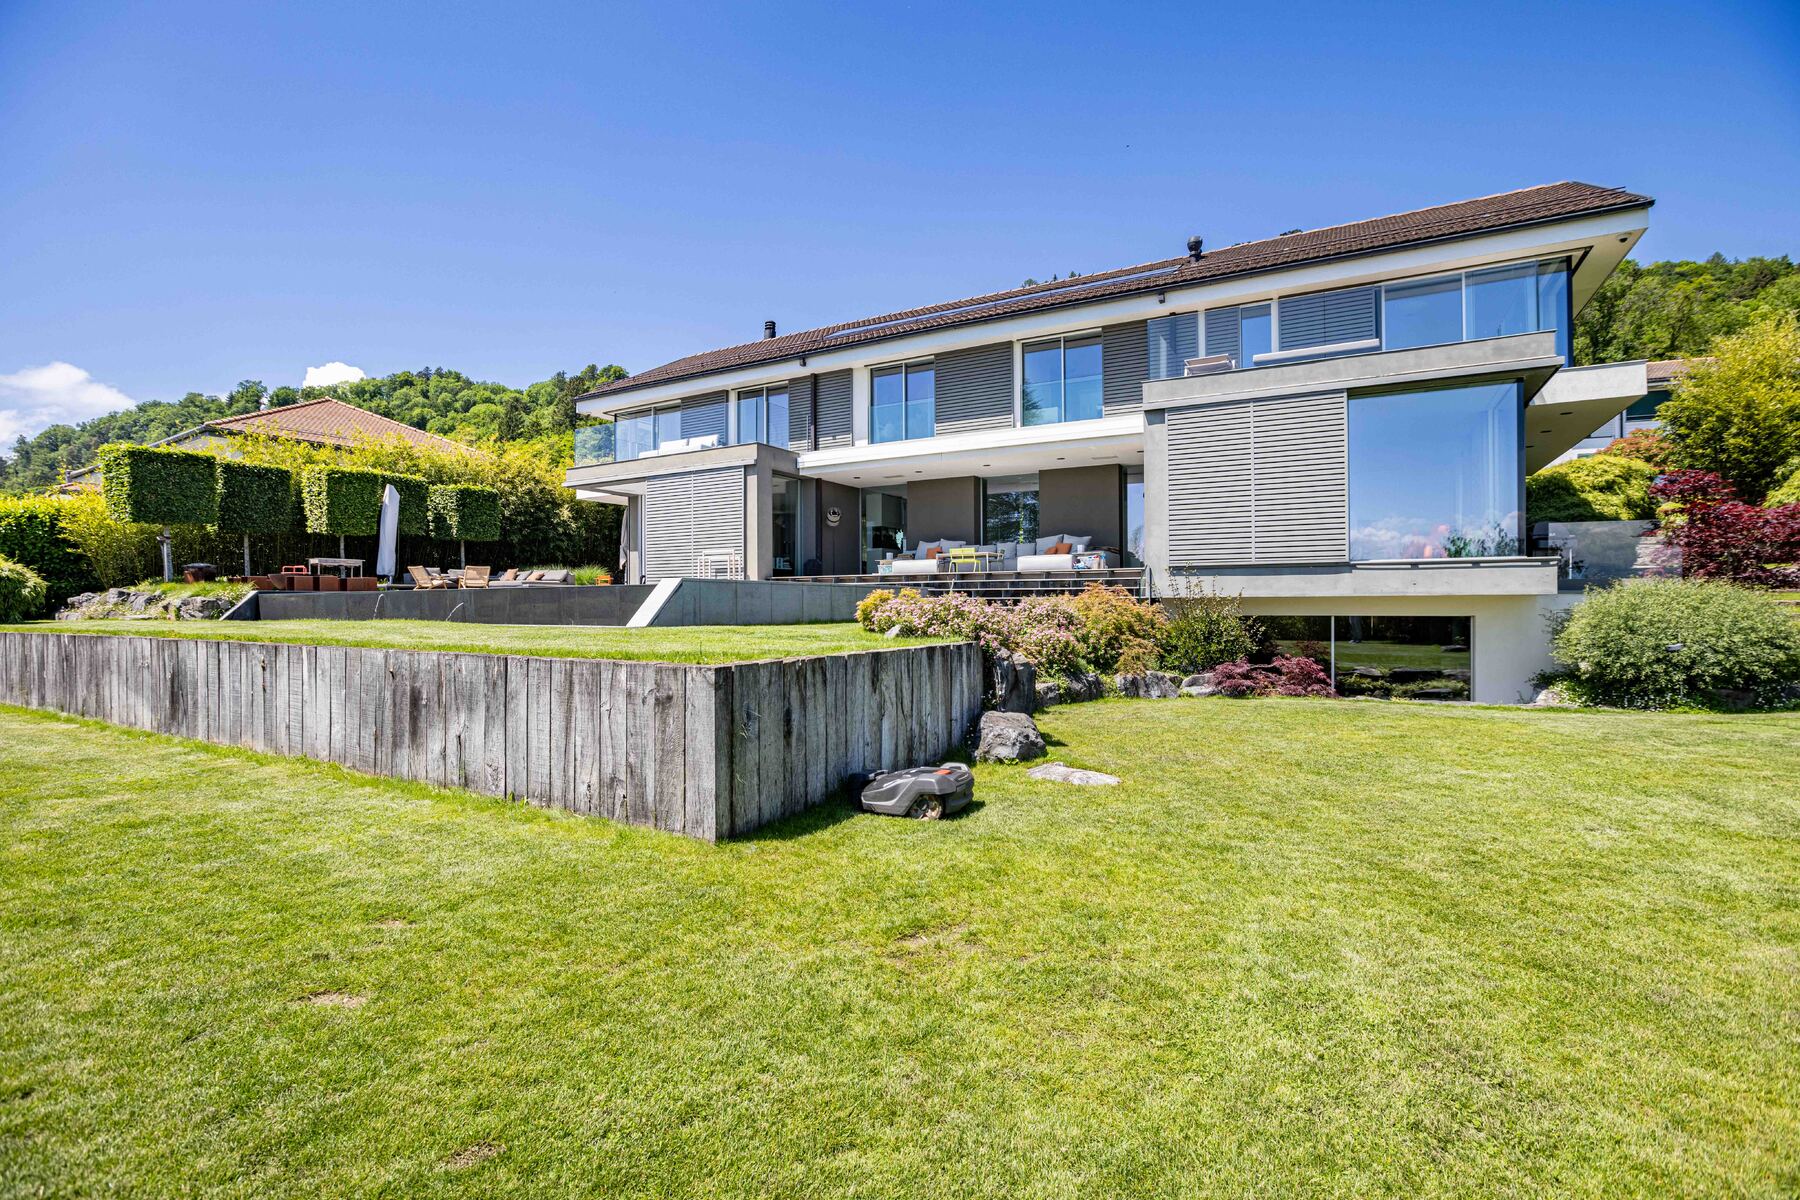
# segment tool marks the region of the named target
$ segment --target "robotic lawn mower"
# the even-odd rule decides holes
[[[973,776],[969,766],[953,762],[934,767],[921,767],[873,774],[860,793],[860,804],[868,812],[930,820],[958,811],[967,805],[972,797]]]

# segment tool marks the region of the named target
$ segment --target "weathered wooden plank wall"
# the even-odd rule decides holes
[[[972,645],[918,647],[716,666],[49,633],[0,633],[0,701],[223,744],[332,762],[367,773],[463,788],[711,840],[743,834],[821,802],[851,774],[933,761],[954,747],[980,713],[982,680],[980,652]]]

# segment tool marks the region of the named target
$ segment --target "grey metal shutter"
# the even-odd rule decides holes
[[[727,393],[722,391],[684,399],[681,403],[681,435],[683,439],[716,435],[722,445],[728,440],[728,422]]]
[[[1345,397],[1339,394],[1172,409],[1168,415],[1168,546],[1172,566],[1346,562],[1347,558],[1347,465]]]
[[[1186,360],[1199,356],[1199,313],[1181,313],[1153,319],[1146,323],[1147,379],[1177,378],[1184,376]]]
[[[1253,559],[1255,563],[1343,562],[1347,560],[1347,488],[1346,399],[1340,394],[1254,402],[1253,486],[1254,490]]]
[[[940,434],[1009,427],[1013,424],[1013,345],[1008,342],[941,353],[935,357],[935,432]]]
[[[1279,350],[1290,350],[1369,339],[1377,336],[1377,300],[1375,287],[1360,287],[1351,289],[1284,298],[1279,301]]]
[[[788,448],[797,452],[811,449],[812,389],[811,377],[801,377],[788,381],[789,413]]]
[[[1236,366],[1240,350],[1239,309],[1235,307],[1209,310],[1205,313],[1205,344],[1203,353],[1207,356],[1229,355]]]
[[[702,568],[710,564],[735,562],[738,577],[745,573],[744,503],[745,473],[741,465],[653,477],[645,482],[643,568],[647,580],[715,573]]]
[[[1249,563],[1252,556],[1252,449],[1253,429],[1250,403],[1170,410],[1167,417],[1168,559],[1172,565],[1215,565]]]
[[[820,374],[817,378],[818,404],[818,449],[853,445],[853,395],[852,372],[848,369]]]
[[[1134,411],[1141,407],[1143,383],[1147,377],[1145,321],[1105,326],[1102,331],[1103,412],[1109,415],[1120,412]]]

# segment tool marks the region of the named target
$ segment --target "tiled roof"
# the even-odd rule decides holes
[[[1666,390],[1678,376],[1686,373],[1694,363],[1713,361],[1709,358],[1687,359],[1677,359],[1653,361],[1646,364],[1646,379],[1649,390]]]
[[[1225,278],[1513,227],[1654,203],[1648,196],[1576,182],[1561,182],[1394,215],[1207,250],[1198,261],[1182,256],[1051,283],[936,304],[752,342],[689,356],[597,388],[583,397],[596,397],[871,341],[1125,295],[1188,286]]]
[[[329,397],[211,421],[204,427],[248,434],[285,437],[327,445],[352,445],[359,441],[397,438],[422,447],[468,451],[470,447],[335,399]]]

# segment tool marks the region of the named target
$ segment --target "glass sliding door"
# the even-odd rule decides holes
[[[983,529],[981,541],[987,544],[1033,542],[1039,535],[1038,509],[1039,493],[1038,475],[1032,474],[983,479]]]
[[[791,576],[797,573],[798,565],[799,525],[801,481],[794,477],[777,474],[772,477],[772,492],[770,516],[771,551],[771,574],[776,577]]]
[[[871,372],[870,441],[885,442],[930,437],[935,431],[935,371],[932,363],[918,363],[877,369]]]
[[[1029,426],[1099,418],[1103,413],[1103,352],[1099,334],[1070,337],[1058,337],[1025,344],[1021,349],[1022,381],[1020,399],[1020,423]]]

